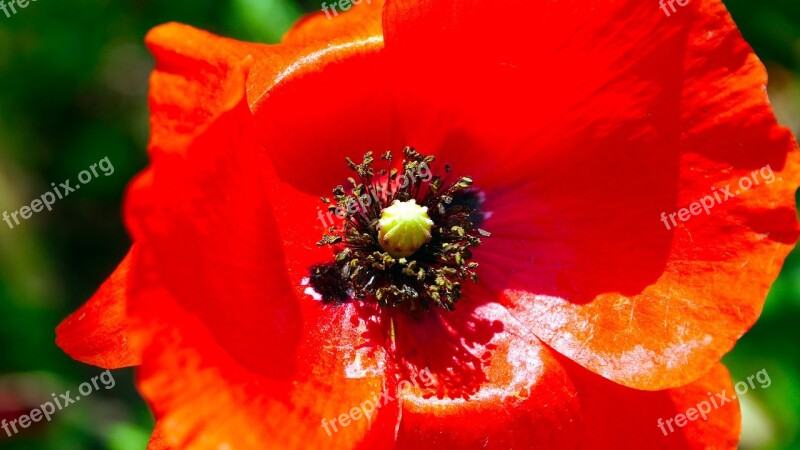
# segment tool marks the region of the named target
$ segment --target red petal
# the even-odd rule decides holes
[[[356,41],[373,36],[382,38],[382,16],[384,0],[357,0],[349,11],[334,16],[333,12],[329,8],[326,16],[325,10],[304,16],[284,35],[282,42],[286,44],[322,43],[328,46]]]
[[[150,142],[151,154],[158,152],[181,152],[212,122],[229,99],[230,90],[223,87],[231,81],[229,77],[232,66],[239,66],[252,54],[266,59],[272,56],[267,46],[262,46],[221,38],[185,25],[173,23],[154,28],[148,35],[145,41],[158,62],[150,80],[151,137]]]
[[[604,449],[612,448],[627,449],[736,449],[741,429],[741,418],[739,406],[727,368],[719,364],[713,367],[709,373],[686,386],[657,392],[639,391],[614,384],[566,360],[565,365],[570,372],[580,399],[584,426],[585,443],[583,448]],[[698,407],[707,410],[705,421],[698,413]],[[695,420],[689,420],[676,418],[679,414]],[[661,431],[659,418],[665,423]],[[720,400],[720,396],[725,397],[726,401]],[[684,424],[683,428],[676,424]]]
[[[719,1],[692,3],[667,19],[658,8],[632,1],[597,3],[576,2],[388,1],[385,11],[386,50],[398,82],[398,109],[406,139],[421,148],[436,148],[440,160],[452,162],[456,173],[469,173],[484,192],[491,218],[482,225],[494,234],[475,253],[481,277],[527,327],[559,352],[599,374],[631,387],[656,390],[686,384],[709,370],[758,317],[768,288],[798,235],[794,195],[800,176],[796,145],[787,131],[776,124],[763,89],[766,74]],[[759,185],[668,231],[660,215],[673,213],[769,164],[777,179],[758,173]],[[401,72],[414,56],[426,70]]]
[[[158,425],[150,446],[154,448],[208,449],[226,445],[230,448],[263,448],[304,449],[309,448],[356,449],[389,448],[393,440],[398,411],[397,402],[386,403],[367,419],[363,416],[346,426],[330,425],[330,421],[350,412],[385,389],[393,393],[394,386],[383,377],[383,353],[361,351],[354,348],[364,343],[350,321],[355,309],[351,306],[323,310],[315,305],[308,310],[306,334],[300,350],[296,380],[285,382],[263,377],[246,370],[218,344],[202,322],[181,310],[175,302],[165,302],[156,316],[170,325],[147,352],[138,375],[139,388],[155,412]],[[322,419],[327,420],[329,434],[323,425]],[[280,342],[268,342],[264,345],[280,345]]]
[[[579,405],[567,374],[553,354],[534,337],[528,333],[498,304],[489,303],[473,309],[465,298],[452,313],[442,313],[438,318],[433,314],[424,314],[417,323],[404,316],[397,317],[397,355],[406,366],[413,365],[417,370],[406,378],[414,382],[402,394],[402,417],[396,449],[499,449],[534,448],[575,448],[580,438]],[[419,375],[423,369],[431,373],[430,377]]]
[[[134,238],[153,248],[160,271],[169,290],[186,309],[203,317],[222,344],[253,370],[274,375],[279,368],[287,377],[293,368],[290,362],[299,334],[294,294],[301,292],[300,279],[307,274],[307,265],[290,280],[286,279],[282,243],[297,243],[312,251],[319,234],[316,227],[298,239],[280,235],[295,228],[289,225],[277,227],[268,198],[276,195],[275,172],[252,141],[253,129],[246,106],[237,103],[242,96],[242,71],[252,66],[246,81],[250,104],[269,97],[270,88],[330,62],[363,51],[347,43],[340,50],[318,41],[298,45],[315,25],[313,19],[286,36],[291,45],[271,46],[240,43],[174,23],[154,29],[146,39],[158,62],[152,80],[151,101],[153,132],[150,149],[154,164],[132,185],[126,208],[129,227]],[[363,22],[364,39],[372,39],[376,28],[380,32],[380,17],[374,6],[364,5],[347,15]],[[270,347],[267,355],[247,342],[276,340],[280,336],[284,345]],[[308,207],[310,223],[317,223],[312,207]],[[286,208],[277,215],[282,220],[287,217]],[[360,34],[350,32],[346,36],[353,39]]]
[[[157,64],[150,81],[151,136],[150,153],[182,151],[211,122],[227,100],[224,96],[228,91],[222,87],[228,83],[231,69],[242,65],[244,60],[252,60],[253,68],[247,79],[247,96],[250,105],[269,97],[271,89],[283,80],[314,71],[328,62],[361,53],[364,48],[348,43],[338,46],[328,46],[328,42],[310,37],[311,31],[317,32],[324,28],[315,20],[309,17],[307,25],[298,26],[287,34],[286,39],[290,45],[267,45],[248,43],[220,37],[182,24],[172,23],[154,28],[146,38],[147,45],[156,58]],[[373,39],[380,45],[380,17],[376,14],[374,6],[365,5],[352,10],[342,24],[355,20],[362,24],[356,32],[350,30],[339,40]],[[341,27],[327,27],[327,33],[344,31]]]
[[[157,423],[148,443],[147,450],[170,450],[174,447],[170,447],[168,441],[165,437],[162,431],[160,423]]]
[[[402,417],[396,449],[422,450],[443,448],[505,450],[538,448],[557,449],[676,449],[736,448],[739,432],[739,411],[736,401],[711,409],[706,422],[698,418],[681,428],[675,425],[674,417],[706,401],[724,391],[728,398],[734,391],[725,367],[717,366],[701,379],[685,387],[656,392],[640,391],[615,384],[556,354],[534,337],[526,336],[524,328],[494,303],[476,309],[474,317],[499,319],[505,324],[503,330],[494,334],[490,341],[474,343],[465,336],[463,345],[476,355],[491,348],[491,357],[484,369],[488,379],[470,399],[429,396],[441,387],[437,384],[428,389],[421,383],[404,392]],[[451,343],[435,337],[427,341],[431,354],[438,350],[450,348]],[[666,436],[659,427],[658,419],[673,421],[665,425]]]
[[[294,353],[300,338],[300,312],[295,297],[295,289],[286,277],[283,250],[262,175],[269,170],[264,153],[253,142],[252,118],[244,98],[244,76],[240,74],[238,86],[231,82],[229,111],[220,113],[219,117],[191,143],[186,152],[157,154],[149,170],[134,183],[127,198],[126,213],[134,240],[153,251],[158,271],[167,289],[184,309],[197,315],[227,350],[245,366],[259,373],[286,377],[292,374]]]
[[[334,46],[309,61],[299,61],[295,69],[297,75],[282,81],[282,89],[274,91],[255,108],[254,112],[262,139],[276,168],[278,177],[292,186],[313,196],[328,195],[336,185],[344,183],[351,174],[344,162],[345,155],[358,158],[367,151],[402,150],[402,144],[392,112],[392,95],[384,77],[383,59],[381,55],[382,39],[352,42],[350,46],[362,49],[359,55],[343,54],[348,48]],[[341,89],[342,85],[353,89]]]
[[[159,68],[153,76],[154,123],[176,123],[155,134],[151,148],[155,151],[175,152],[185,150],[183,133],[191,129],[193,137],[212,121],[224,103],[221,96],[225,85],[231,83],[230,71],[241,64],[249,54],[253,56],[252,68],[247,80],[249,102],[260,116],[259,131],[265,132],[277,126],[280,132],[270,136],[264,143],[272,156],[286,150],[287,159],[275,156],[276,168],[270,169],[261,164],[259,168],[270,182],[268,195],[272,197],[275,218],[285,247],[295,255],[289,262],[292,283],[296,284],[307,275],[309,264],[330,260],[330,252],[315,245],[321,236],[323,228],[317,214],[324,207],[318,198],[348,176],[341,157],[336,160],[341,176],[328,179],[325,175],[333,165],[325,164],[327,160],[310,156],[299,142],[284,139],[282,127],[303,139],[311,138],[310,145],[326,153],[337,145],[322,134],[308,133],[304,124],[315,118],[314,111],[322,105],[312,92],[304,93],[301,99],[287,98],[286,93],[299,92],[294,87],[298,80],[319,79],[321,68],[377,52],[382,46],[379,11],[382,2],[373,2],[355,7],[335,21],[317,17],[307,17],[285,36],[285,45],[266,46],[238,43],[179,25],[170,25],[154,30],[148,40],[159,61]],[[303,192],[283,183],[287,177],[291,182],[313,180],[319,188]],[[361,141],[364,145],[380,134],[375,132]],[[296,112],[302,119],[283,122],[283,118],[292,118]],[[330,77],[326,74],[325,92],[330,91]],[[320,127],[312,121],[318,131],[334,127]],[[310,177],[307,170],[320,170]],[[333,41],[329,42],[319,36],[329,36]],[[192,112],[200,105],[201,113]],[[192,120],[196,116],[202,117],[203,121]],[[355,22],[360,23],[357,27],[349,26]],[[365,147],[358,145],[347,149]]]
[[[135,259],[135,252],[133,248],[112,274],[86,304],[62,321],[56,330],[56,344],[76,360],[108,369],[138,365],[141,357],[141,349],[133,345],[134,340],[131,335],[131,323],[128,311],[129,291],[128,278]]]

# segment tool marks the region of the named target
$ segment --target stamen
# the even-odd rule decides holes
[[[431,156],[423,156],[410,147],[405,147],[402,165],[403,173],[391,168],[392,156],[390,151],[380,157],[389,166],[376,175],[372,167],[374,160],[371,152],[365,154],[361,165],[346,157],[347,164],[358,176],[348,180],[352,186],[349,192],[341,185],[333,189],[333,201],[323,198],[329,209],[343,216],[342,227],[331,226],[318,244],[334,246],[336,254],[332,265],[316,266],[311,269],[310,282],[326,302],[342,302],[347,298],[364,299],[371,298],[386,306],[403,306],[413,310],[419,307],[426,309],[433,305],[451,310],[461,295],[461,281],[468,279],[477,282],[476,263],[468,261],[472,256],[470,248],[480,245],[482,237],[488,237],[489,233],[477,228],[476,222],[481,217],[470,177],[463,177],[449,184],[438,176],[434,176],[429,165],[435,158]],[[450,169],[447,165],[445,171],[450,175]]]

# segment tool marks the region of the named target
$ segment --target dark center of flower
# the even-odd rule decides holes
[[[333,189],[333,200],[322,197],[330,212],[341,219],[341,226],[331,225],[318,245],[331,245],[335,251],[334,262],[312,267],[309,282],[312,288],[327,302],[342,302],[351,298],[360,299],[371,298],[385,306],[429,309],[432,305],[451,310],[461,295],[461,280],[477,281],[476,263],[467,261],[473,256],[469,249],[481,244],[481,236],[488,237],[489,233],[478,228],[483,216],[479,210],[480,202],[471,177],[461,177],[451,182],[450,166],[445,165],[445,177],[434,176],[430,168],[435,157],[422,155],[406,146],[401,171],[392,168],[392,152],[381,155],[381,159],[387,162],[387,169],[379,170],[377,177],[372,167],[374,160],[371,152],[365,154],[361,165],[346,157],[347,164],[358,176],[348,180],[353,187],[348,191],[341,185]]]

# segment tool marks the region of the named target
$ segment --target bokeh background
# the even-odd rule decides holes
[[[126,182],[146,165],[145,150],[148,134],[147,77],[154,64],[142,41],[149,28],[168,21],[180,21],[230,37],[274,43],[300,14],[320,8],[320,1],[272,0],[78,0],[62,1],[40,0],[8,19],[0,11],[0,212],[16,210],[49,189],[50,183],[76,178],[77,173],[107,156],[116,170],[112,176],[98,178],[55,205],[53,212],[42,212],[12,230],[0,221],[0,418],[14,419],[50,398],[50,393],[71,390],[102,371],[71,360],[54,345],[54,329],[59,321],[88,298],[126,253],[129,242],[121,222],[120,205]],[[763,317],[725,359],[737,381],[766,368],[772,382],[768,388],[751,390],[742,400],[744,419],[743,449],[800,449],[800,252],[793,252],[769,295]],[[0,449],[102,449],[123,450],[144,449],[152,426],[152,417],[134,389],[131,370],[114,371],[115,388],[103,389],[56,414],[52,422],[38,424],[9,439],[0,429]],[[770,76],[769,94],[781,122],[800,133],[800,0],[729,0],[725,1],[744,34],[768,68]]]

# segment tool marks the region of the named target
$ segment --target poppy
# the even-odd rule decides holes
[[[767,292],[798,235],[794,195],[798,178],[797,146],[791,134],[776,123],[765,92],[766,72],[719,1],[692,2],[667,17],[656,4],[634,1],[391,0],[360,3],[332,19],[320,12],[301,19],[276,46],[238,42],[174,23],[155,28],[146,40],[158,63],[151,77],[151,164],[129,185],[123,215],[133,241],[132,250],[89,302],[59,325],[56,342],[75,359],[106,368],[137,366],[137,383],[158,421],[149,448],[506,449],[551,448],[736,448],[740,417],[729,374],[719,361],[758,318]],[[725,396],[699,418],[700,404]]]

